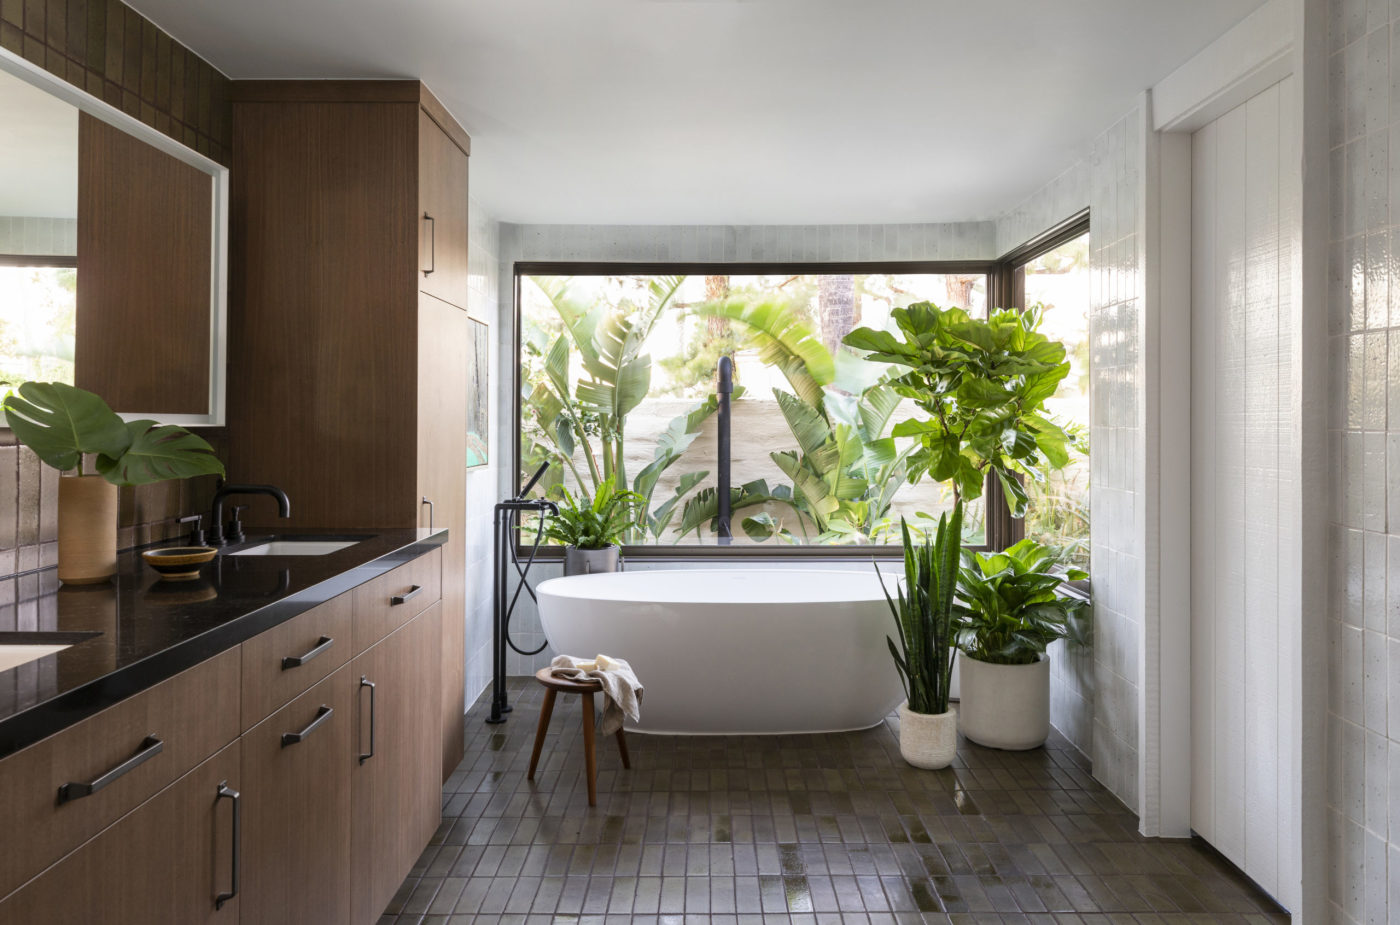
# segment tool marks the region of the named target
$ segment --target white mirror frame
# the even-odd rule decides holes
[[[189,426],[223,426],[226,420],[227,320],[229,169],[209,158],[7,50],[0,47],[0,70],[18,78],[139,139],[212,177],[212,207],[210,297],[211,322],[210,327],[209,413],[202,415],[146,413],[121,413],[124,420],[153,419],[159,422]]]

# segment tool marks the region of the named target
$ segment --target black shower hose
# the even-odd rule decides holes
[[[538,597],[525,579],[534,562],[543,539],[545,516],[544,511],[539,512],[539,529],[528,560],[522,569],[513,542],[508,543],[512,562],[519,576],[520,580],[507,608],[503,623],[504,637],[510,648],[522,655],[531,656],[541,653],[548,645],[547,639],[535,650],[527,651],[516,645],[510,634],[510,621],[522,589],[526,590],[538,608]]]

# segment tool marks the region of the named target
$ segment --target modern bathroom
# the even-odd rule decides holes
[[[1400,918],[1400,204],[1400,3],[1373,0],[1084,0],[1076,4],[742,0],[521,0],[509,4],[347,0],[0,0],[0,925],[394,925],[960,923],[1386,923]]]

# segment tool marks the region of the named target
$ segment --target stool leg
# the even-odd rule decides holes
[[[535,773],[555,701],[556,690],[546,688],[538,724],[534,745],[527,775],[527,780],[533,781]]]
[[[616,740],[624,769],[630,769],[630,758],[623,730],[619,729],[616,734]]]
[[[595,734],[594,726],[595,722],[593,696],[591,692],[582,692],[581,698],[583,717],[583,733],[585,753],[588,796],[590,806],[596,806],[596,767]]]

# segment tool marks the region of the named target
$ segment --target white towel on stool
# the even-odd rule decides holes
[[[640,716],[639,708],[644,688],[627,662],[600,654],[593,661],[586,661],[567,655],[558,655],[551,663],[551,674],[556,677],[577,681],[593,680],[601,683],[604,696],[604,707],[595,727],[601,735],[610,735],[622,729],[624,718],[637,722]]]

